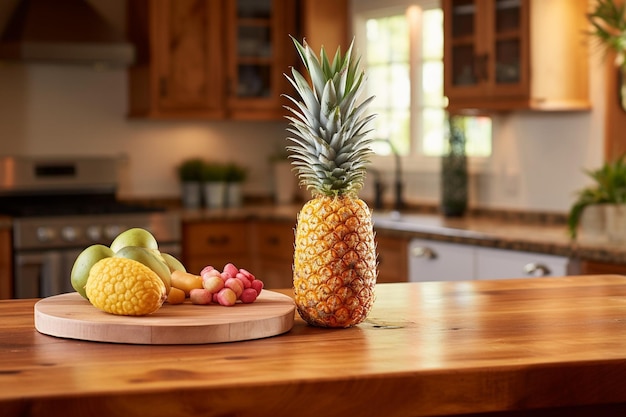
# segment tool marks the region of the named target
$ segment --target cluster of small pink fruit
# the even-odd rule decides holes
[[[263,282],[255,277],[252,273],[244,269],[237,268],[234,264],[228,263],[221,272],[212,266],[207,266],[201,271],[202,283],[203,288],[190,290],[189,295],[190,301],[194,304],[206,304],[217,303],[224,306],[231,306],[236,304],[238,300],[246,304],[254,302],[263,289]]]

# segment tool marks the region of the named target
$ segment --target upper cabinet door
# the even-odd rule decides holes
[[[285,112],[281,105],[285,103],[280,95],[289,91],[289,85],[283,74],[295,63],[296,53],[288,35],[295,33],[295,2],[291,0],[227,0],[227,7],[227,83],[228,87],[227,98],[229,117],[234,118],[261,118],[265,119],[282,118]]]
[[[153,9],[152,54],[154,61],[156,75],[153,79],[153,88],[157,93],[158,107],[161,112],[176,112],[203,113],[209,115],[221,115],[223,104],[223,67],[220,57],[222,53],[222,32],[219,6],[221,2],[208,2],[204,0],[160,0],[162,5]]]
[[[488,31],[480,30],[481,20],[485,20],[485,13],[480,7],[485,5],[477,0],[446,0],[444,4],[444,80],[446,93],[455,97],[474,97],[481,94],[485,88],[485,84],[488,80],[488,54],[483,38]]]
[[[444,13],[444,89],[449,101],[449,110],[455,112],[471,109],[486,110],[507,110],[524,109],[547,110],[585,110],[590,108],[588,96],[588,60],[585,35],[586,21],[586,0],[444,0],[442,4]]]
[[[521,0],[495,0],[490,6],[488,12],[491,16],[490,20],[493,24],[493,29],[490,33],[488,49],[491,59],[485,60],[489,63],[490,87],[493,96],[511,96],[515,95],[524,96],[529,96],[529,70],[530,66],[529,55],[529,4]]]
[[[164,118],[218,118],[223,117],[224,88],[223,83],[223,35],[221,2],[202,0],[150,0],[150,1],[128,1],[128,33],[137,50],[138,60],[129,70],[129,108],[131,117]]]

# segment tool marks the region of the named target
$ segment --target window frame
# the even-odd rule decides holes
[[[380,0],[353,0],[351,4],[352,23],[355,47],[358,53],[362,55],[362,64],[367,61],[367,48],[363,43],[367,38],[366,23],[368,19],[399,14],[405,14],[410,6],[417,6],[423,10],[442,7],[440,0],[388,0],[382,6]],[[404,172],[420,172],[435,173],[440,171],[441,161],[440,156],[428,156],[422,153],[420,148],[407,155],[401,157],[401,162]],[[417,65],[417,61],[422,61],[421,54],[421,30],[411,36],[416,37],[410,50],[409,60],[411,68],[412,81],[422,79],[422,65]],[[384,155],[375,154],[370,158],[372,169],[386,171],[386,167],[393,166],[394,154]],[[468,157],[468,167],[471,172],[479,172],[484,170],[493,154],[493,137],[492,139],[492,152],[490,157]],[[411,107],[417,104],[420,108],[421,94],[420,83],[411,82]],[[410,128],[413,141],[422,134],[417,135],[415,130],[421,128],[412,117]],[[421,144],[412,143],[411,148],[421,147]],[[376,132],[371,132],[374,138]]]

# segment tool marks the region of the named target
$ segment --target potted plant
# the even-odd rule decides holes
[[[202,178],[204,189],[204,194],[206,207],[211,208],[224,208],[226,185],[226,167],[224,164],[217,162],[206,162],[203,167],[202,172]]]
[[[614,0],[597,0],[593,11],[588,15],[588,19],[592,26],[591,35],[597,38],[606,48],[615,52],[615,65],[618,67],[621,80],[620,91],[620,99],[622,107],[626,110],[626,1],[617,6]]]
[[[241,185],[247,177],[247,170],[235,163],[230,163],[225,166],[226,194],[226,207],[238,207],[242,205],[242,194]]]
[[[183,161],[177,168],[178,175],[181,183],[183,207],[192,209],[200,207],[201,199],[201,185],[203,173],[204,161],[199,158],[194,158]]]
[[[600,210],[605,218],[605,230],[610,240],[621,241],[626,240],[626,171],[625,154],[612,162],[605,162],[601,168],[591,171],[586,171],[587,175],[593,180],[593,184],[579,191],[577,199],[570,209],[568,220],[568,228],[571,238],[576,239],[581,219],[585,211],[593,207]]]

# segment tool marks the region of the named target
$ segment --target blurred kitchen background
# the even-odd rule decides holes
[[[177,199],[181,193],[176,168],[183,160],[197,156],[222,161],[233,161],[248,168],[249,174],[244,186],[246,196],[267,196],[272,194],[271,158],[286,145],[286,122],[282,120],[155,120],[129,117],[129,68],[96,68],[86,65],[1,61],[0,69],[0,155],[111,155],[119,157],[122,164],[119,194],[122,199]],[[481,164],[480,169],[471,169],[470,206],[474,207],[517,210],[567,212],[575,197],[575,192],[589,181],[583,171],[601,165],[604,155],[605,119],[605,81],[606,65],[602,50],[591,48],[588,55],[590,110],[567,112],[515,111],[492,115],[492,155]],[[403,161],[406,202],[437,204],[440,190],[438,164],[420,165],[407,156]],[[127,16],[126,0],[89,0],[120,31],[125,32]],[[369,0],[351,0],[347,25],[353,25],[358,13],[376,6],[377,2]],[[376,167],[389,183],[393,172],[393,156],[376,158]],[[3,0],[0,4],[0,29],[4,26],[20,0]],[[407,1],[394,0],[384,3],[388,7],[412,3]],[[372,197],[371,179],[369,177],[364,196]],[[390,202],[393,197],[390,183],[384,198]],[[584,42],[583,36],[571,42]]]

